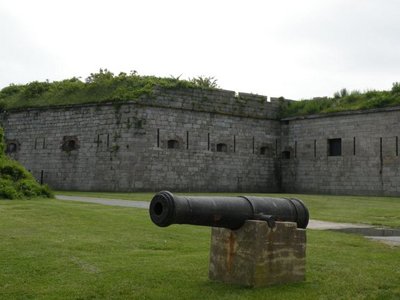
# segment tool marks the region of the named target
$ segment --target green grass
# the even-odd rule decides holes
[[[280,197],[293,197],[298,198],[304,201],[309,209],[311,218],[313,219],[337,222],[348,222],[387,226],[400,228],[400,198],[396,197],[348,196],[316,195],[294,194],[274,194],[240,193],[176,193],[179,194],[204,195],[231,196],[229,195],[250,195]],[[56,194],[105,198],[144,201],[150,201],[155,193],[110,193],[86,192],[64,191],[57,191]]]
[[[306,282],[259,289],[252,289],[212,282],[207,279],[210,236],[210,228],[191,226],[171,226],[167,228],[159,228],[152,224],[146,210],[104,206],[100,205],[40,199],[28,201],[0,201],[0,299],[236,299],[400,299],[399,249],[365,239],[359,236],[339,233],[308,230]]]
[[[156,193],[146,192],[142,192],[144,193],[138,192],[139,193],[133,192],[92,192],[70,191],[65,191],[59,190],[61,191],[55,191],[54,193],[56,194],[73,196],[96,197],[100,198],[113,199],[133,200],[138,201],[150,201],[155,194]]]
[[[308,100],[285,102],[286,101],[281,102],[280,113],[281,118],[314,114],[329,113],[345,111],[361,110],[396,106],[400,105],[400,83],[394,83],[392,89],[389,91],[380,91],[372,90],[364,92],[355,91],[349,92],[345,89],[344,89],[339,92],[335,93],[334,97],[329,97],[315,98]]]
[[[311,218],[321,220],[339,222],[362,223],[376,225],[380,225],[400,228],[400,198],[396,197],[349,196],[315,195],[290,195],[304,200],[310,211]]]
[[[116,75],[106,69],[104,70],[100,69],[99,73],[92,73],[84,82],[77,78],[66,79],[61,81],[47,82],[40,82],[36,81],[23,85],[11,85],[0,90],[0,110],[8,110],[52,106],[110,102],[133,101],[143,96],[152,96],[155,87],[160,87],[166,89],[213,89],[217,87],[216,81],[211,77],[199,77],[188,80],[181,80],[178,78],[163,78],[152,76],[141,76],[134,72],[130,74],[121,73]]]

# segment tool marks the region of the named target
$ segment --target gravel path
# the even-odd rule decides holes
[[[376,227],[369,225],[362,224],[342,223],[331,222],[316,220],[310,220],[307,228],[317,230],[330,230],[339,231],[362,234],[371,239],[395,246],[400,246],[400,236],[371,236],[370,232],[375,230]],[[112,206],[132,207],[136,208],[147,209],[149,208],[149,202],[145,201],[135,201],[131,200],[111,199],[101,198],[87,197],[77,196],[55,195],[56,199],[60,200],[93,203]],[[377,229],[376,232],[381,231],[386,229]],[[365,231],[365,234],[362,232]]]
[[[73,201],[82,202],[94,203],[112,206],[132,207],[137,208],[148,209],[149,207],[149,202],[143,201],[135,201],[127,200],[115,199],[97,198],[91,197],[73,196],[59,195],[55,195],[56,199],[61,200]]]
[[[310,220],[308,225],[307,228],[319,230],[337,230],[349,228],[373,228],[373,226],[369,225],[362,224],[342,223],[330,222],[326,221],[314,220]]]

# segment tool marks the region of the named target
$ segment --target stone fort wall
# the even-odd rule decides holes
[[[201,90],[156,90],[153,95],[127,103],[67,106],[15,111],[3,116],[2,122],[5,129],[9,154],[30,169],[37,179],[57,189],[113,191],[156,191],[166,189],[178,191],[278,191],[276,171],[280,123],[276,120],[277,102],[268,102],[265,97],[220,90],[205,91]]]
[[[346,112],[327,115],[316,115],[278,120],[279,100],[267,101],[266,97],[223,90],[168,90],[156,89],[153,95],[140,98],[132,102],[95,104],[43,108],[9,112],[0,117],[5,130],[9,155],[18,160],[31,170],[37,179],[57,189],[112,191],[157,191],[166,189],[176,191],[192,191],[283,192],[376,195],[400,195],[400,173],[399,142],[400,107],[354,112]]]
[[[367,111],[335,113],[327,116],[320,115],[282,120],[281,126],[282,150],[283,155],[281,160],[282,190],[286,192],[371,195],[400,195],[400,159],[399,155],[400,117],[400,108],[392,108],[371,110]],[[337,153],[340,140],[340,154]]]

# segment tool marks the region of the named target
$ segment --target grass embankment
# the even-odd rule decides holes
[[[389,91],[378,91],[374,90],[363,92],[355,91],[349,92],[345,89],[338,92],[332,97],[315,98],[310,100],[295,101],[287,102],[281,102],[281,107],[280,116],[283,118],[287,117],[300,116],[314,114],[329,113],[345,111],[362,110],[395,106],[400,106],[400,83],[394,83],[392,89]]]
[[[77,78],[66,79],[62,81],[46,82],[41,82],[35,81],[25,85],[11,85],[0,90],[0,110],[6,110],[37,107],[80,104],[109,102],[112,101],[123,101],[134,100],[145,95],[149,96],[152,95],[154,87],[158,87],[175,89],[182,88],[213,89],[217,87],[216,81],[211,77],[199,77],[188,80],[181,80],[178,78],[161,78],[153,76],[139,76],[135,71],[130,74],[121,73],[116,76],[109,71],[100,69],[100,73],[92,73],[84,82]]]
[[[400,198],[392,197],[351,196],[312,195],[294,194],[262,194],[240,193],[184,193],[182,194],[203,195],[218,195],[220,196],[249,195],[279,197],[293,197],[298,198],[304,201],[310,211],[311,218],[313,219],[337,222],[344,222],[361,223],[394,227],[400,228]],[[155,193],[107,193],[85,192],[59,191],[55,193],[57,194],[115,199],[120,199],[142,201],[150,201]]]
[[[360,236],[308,230],[307,259],[307,282],[259,289],[252,289],[211,282],[207,279],[210,236],[210,228],[194,226],[172,226],[160,229],[151,223],[146,210],[105,206],[43,199],[35,201],[0,201],[0,269],[0,298],[9,299],[238,299],[398,299],[400,295],[399,249],[367,240]]]

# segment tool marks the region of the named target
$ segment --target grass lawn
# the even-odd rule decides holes
[[[400,198],[392,197],[351,196],[314,195],[292,194],[252,194],[250,195],[281,197],[295,197],[304,201],[309,209],[311,218],[314,219],[338,222],[364,223],[366,224],[379,225],[400,228]],[[59,191],[55,193],[57,194],[96,197],[146,201],[150,201],[155,193],[105,193],[83,192]],[[244,195],[239,193],[198,193],[198,195]],[[191,194],[196,195],[196,193]]]
[[[162,228],[157,227],[151,223],[146,210],[42,199],[26,201],[0,201],[0,299],[236,299],[400,299],[400,249],[368,240],[356,235],[308,230],[307,259],[307,282],[259,289],[252,289],[212,282],[207,279],[210,235],[210,228],[178,225]],[[308,205],[317,205],[311,200]]]

